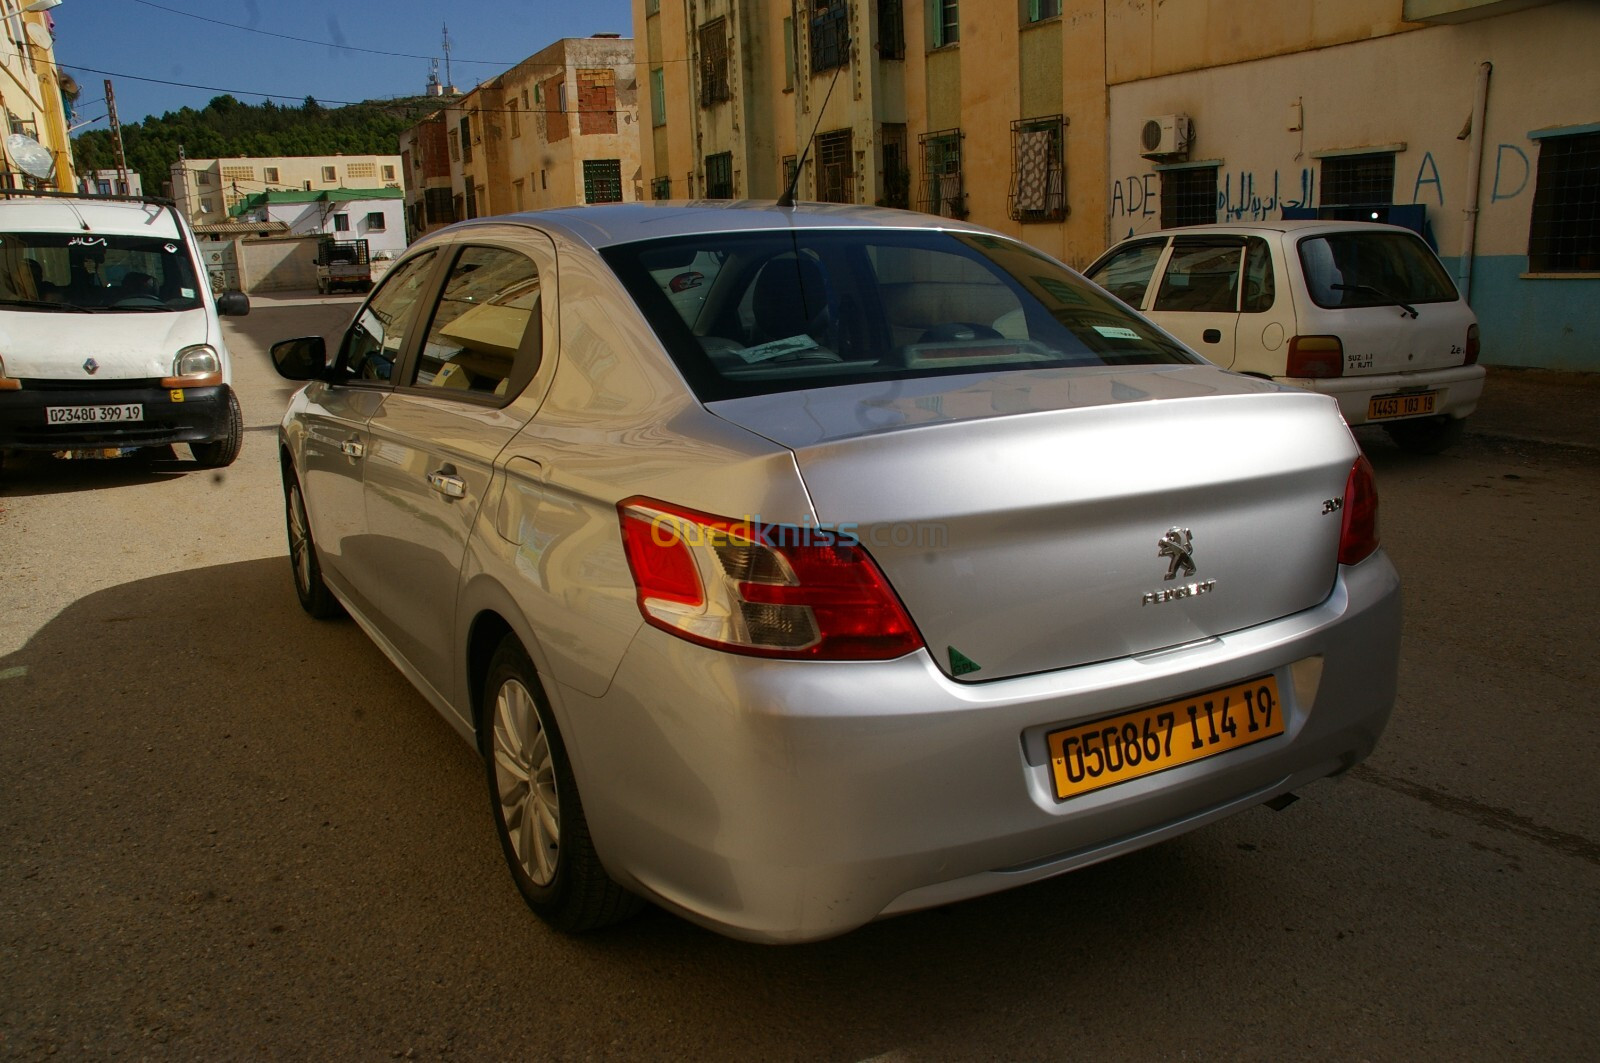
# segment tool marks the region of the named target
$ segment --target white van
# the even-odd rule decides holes
[[[1402,449],[1433,454],[1455,442],[1480,396],[1486,370],[1478,364],[1479,330],[1476,317],[1433,252],[1412,231],[1384,224],[1311,220],[1189,226],[1132,237],[1112,247],[1087,268],[1085,274],[1215,364],[1334,396],[1348,424],[1382,424]]]
[[[216,468],[232,464],[241,447],[242,419],[218,314],[248,314],[249,299],[239,291],[212,297],[190,227],[169,202],[149,197],[97,196],[5,190],[0,197],[0,456],[7,450],[120,452],[185,443],[200,466]]]

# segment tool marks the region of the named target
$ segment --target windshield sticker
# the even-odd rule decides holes
[[[183,298],[194,298],[195,294],[195,289],[185,287],[180,289],[180,293]]]
[[[738,353],[747,363],[754,364],[809,350],[819,349],[819,344],[809,335],[802,334],[796,336],[772,341],[742,350]]]
[[[1094,330],[1105,338],[1115,339],[1140,340],[1140,335],[1130,328],[1095,325]]]
[[[78,246],[91,247],[98,246],[103,247],[107,246],[107,242],[105,238],[97,237],[88,237],[76,236],[69,239],[68,246]]]
[[[173,243],[169,242],[163,245],[165,251],[170,254],[178,251],[178,246]]]
[[[1067,283],[1056,278],[1044,276],[1034,276],[1030,278],[1042,290],[1062,305],[1070,305],[1083,306],[1087,305],[1086,300]]]

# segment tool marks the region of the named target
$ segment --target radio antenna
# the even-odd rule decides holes
[[[836,68],[828,90],[820,107],[810,136],[797,162],[795,171],[782,195],[776,202],[776,207],[791,209],[795,206],[794,193],[811,147],[842,68],[842,64]]]

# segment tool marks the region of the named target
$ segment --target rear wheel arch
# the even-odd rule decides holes
[[[481,610],[469,624],[466,650],[466,677],[468,685],[469,703],[473,708],[473,718],[477,748],[486,757],[489,751],[487,736],[489,728],[483,714],[484,690],[489,666],[497,648],[505,637],[517,635],[511,624],[502,615],[492,610]]]

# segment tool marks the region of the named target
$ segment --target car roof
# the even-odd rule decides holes
[[[1402,226],[1368,221],[1346,221],[1315,219],[1214,223],[1170,228],[1132,234],[1117,243],[1125,243],[1137,240],[1182,235],[1258,235],[1271,232],[1293,234],[1349,232],[1415,232]]]
[[[16,232],[89,232],[174,238],[181,236],[172,210],[162,202],[129,198],[82,196],[0,197],[0,229]]]
[[[595,249],[653,239],[721,232],[804,229],[898,228],[947,230],[1001,236],[992,230],[944,217],[897,209],[816,203],[798,203],[792,207],[779,207],[772,201],[739,201],[707,200],[577,206],[493,216],[456,224],[430,235],[428,239],[445,232],[460,232],[487,225],[523,224],[564,234],[567,238]]]

